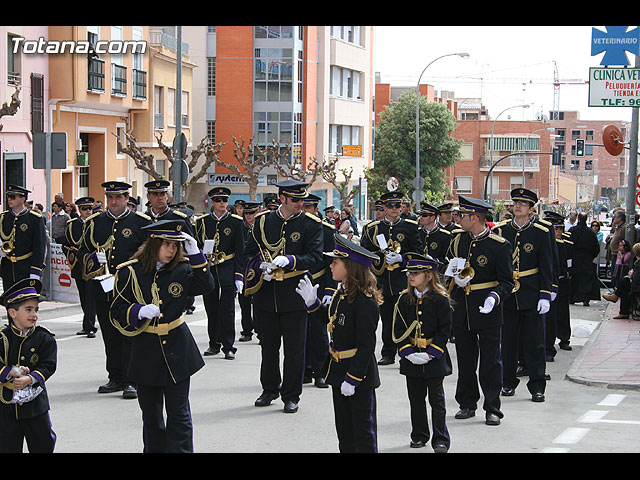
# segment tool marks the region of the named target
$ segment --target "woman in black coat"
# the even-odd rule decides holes
[[[452,373],[452,364],[446,345],[451,333],[452,311],[447,292],[440,282],[438,275],[439,262],[428,256],[415,253],[406,253],[407,262],[408,288],[401,293],[394,308],[393,325],[394,342],[398,344],[398,350],[400,357],[400,373],[406,377],[407,390],[411,409],[411,422],[412,426],[410,447],[415,448],[425,446],[430,437],[430,431],[428,426],[426,401],[427,395],[431,410],[433,433],[431,444],[436,453],[446,453],[450,445],[450,438],[445,419],[446,415],[445,400],[443,385],[444,377]]]
[[[194,238],[181,231],[183,220],[164,220],[143,227],[150,235],[131,260],[118,266],[115,281],[114,297],[110,311],[112,323],[123,334],[131,337],[131,352],[127,370],[128,378],[137,383],[138,401],[142,411],[144,452],[193,452],[193,431],[188,397],[191,376],[204,366],[204,361],[183,316],[189,297],[209,293],[213,288],[213,279],[204,255],[198,248]],[[166,404],[167,419],[165,424],[162,403]],[[187,257],[183,258],[183,250]]]
[[[304,300],[308,311],[315,311],[320,308],[327,308],[330,354],[324,367],[325,381],[331,387],[338,444],[340,453],[377,453],[377,413],[375,389],[380,385],[379,373],[375,357],[376,333],[382,296],[376,285],[376,278],[370,270],[371,265],[378,257],[364,248],[336,233],[335,250],[323,253],[334,258],[330,266],[333,279],[340,283],[328,306],[323,306],[317,295],[317,285],[313,286],[308,277],[301,279],[296,290]]]

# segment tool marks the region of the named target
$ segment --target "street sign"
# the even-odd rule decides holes
[[[342,156],[348,156],[361,157],[362,155],[361,150],[361,146],[359,145],[343,145],[342,148]]]
[[[592,29],[591,55],[594,56],[606,51],[601,61],[601,65],[629,65],[629,61],[625,51],[638,56],[640,46],[638,28],[627,31],[628,26],[605,26],[606,32],[593,28]]]
[[[589,69],[589,107],[621,107],[628,106],[635,107],[640,106],[640,68],[605,68],[593,67]]]
[[[175,153],[176,157],[181,159],[185,156],[187,147],[187,140],[185,134],[181,132],[180,134],[175,136],[172,146],[173,150]]]
[[[399,180],[395,177],[390,177],[387,182],[387,189],[390,191],[394,191],[398,189],[399,185]]]
[[[424,191],[420,190],[414,190],[412,194],[412,199],[414,202],[419,203],[425,200],[425,195]]]
[[[49,143],[51,160],[50,169],[66,169],[67,165],[67,136],[66,132],[33,132],[32,152],[34,169],[46,169],[47,142]]]
[[[177,176],[178,168],[180,168],[180,178],[183,184],[186,182],[188,174],[188,165],[184,160],[180,159],[175,161],[174,162],[170,169],[170,177],[173,181]]]
[[[635,199],[636,205],[640,206],[640,202],[639,195],[640,197],[640,192],[638,192],[635,197]]]
[[[415,177],[413,180],[413,187],[416,189],[420,189],[424,188],[425,182],[425,180],[421,177]]]

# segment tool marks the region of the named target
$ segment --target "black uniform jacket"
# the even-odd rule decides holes
[[[165,211],[155,216],[150,209],[144,213],[154,222],[165,220],[183,220],[184,226],[183,231],[195,238],[194,228],[190,220],[188,215],[178,210],[169,207]]]
[[[161,268],[152,276],[144,275],[140,264],[137,259],[131,260],[119,266],[116,275],[116,283],[110,313],[112,320],[133,333],[130,359],[127,374],[132,381],[147,386],[164,386],[170,383],[177,383],[192,375],[203,366],[204,362],[183,316],[188,297],[206,294],[213,290],[213,280],[204,255],[200,253],[183,260],[171,271]],[[160,309],[160,318],[153,319],[143,332],[145,320],[138,319],[139,312],[143,305],[156,303]],[[157,290],[157,298],[152,294]]]
[[[348,302],[347,295],[343,289],[339,288],[334,294],[328,307],[320,307],[327,310],[327,317],[330,340],[330,354],[327,358],[323,371],[327,383],[334,387],[339,388],[345,381],[359,388],[368,389],[374,389],[380,386],[380,379],[374,352],[376,341],[376,331],[379,315],[379,308],[375,299],[364,294],[360,293],[352,303]]]
[[[2,243],[11,242],[13,248],[2,258],[1,263],[3,276],[10,273],[16,281],[24,278],[28,278],[30,274],[42,275],[45,264],[46,241],[46,228],[40,213],[25,208],[20,214],[16,215],[10,210],[0,213],[0,219],[1,239]],[[6,285],[5,289],[10,286]]]
[[[100,275],[107,273],[106,265],[100,265],[96,258],[97,249],[105,250],[107,261],[108,273],[115,273],[117,266],[129,260],[147,238],[147,233],[140,228],[151,223],[151,219],[143,213],[131,211],[127,208],[121,217],[115,218],[108,210],[94,214],[87,218],[82,242],[78,253],[79,259],[82,263],[82,271],[83,279],[88,280]]]
[[[453,326],[457,328],[465,328],[472,330],[498,326],[502,324],[502,306],[505,300],[509,298],[513,289],[512,252],[511,244],[504,238],[494,234],[487,228],[483,233],[474,238],[469,232],[459,229],[452,232],[453,238],[449,248],[448,259],[456,257],[466,258],[468,262],[474,271],[474,275],[470,283],[464,289],[455,284],[452,278],[448,284],[451,291],[451,296],[454,309],[453,318]],[[483,306],[486,298],[491,294],[496,298],[496,303],[492,311],[486,314],[480,313],[479,308]]]
[[[227,212],[219,221],[213,214],[206,214],[197,218],[195,227],[197,244],[202,250],[205,239],[217,239],[213,254],[209,255],[211,262],[211,270],[217,285],[222,287],[234,285],[235,280],[243,281],[244,261],[244,248],[243,221],[242,217]]]
[[[79,217],[75,217],[67,221],[65,229],[65,239],[62,248],[67,258],[68,263],[71,270],[72,277],[82,279],[82,262],[78,258],[77,252],[81,246],[85,222]]]
[[[321,221],[317,216],[302,212],[294,215],[285,220],[281,215],[279,209],[258,214],[245,247],[245,258],[247,262],[245,278],[245,296],[254,293],[254,304],[256,308],[272,312],[286,312],[306,310],[304,301],[295,290],[303,274],[311,271],[323,262],[323,238]],[[262,261],[268,261],[270,255],[272,260],[279,255],[285,255],[289,260],[289,265],[285,267],[283,277],[275,277],[268,281],[263,280],[259,266]]]
[[[382,279],[382,291],[385,296],[398,295],[407,285],[406,275],[402,271],[406,263],[404,255],[409,252],[422,252],[424,248],[419,235],[416,221],[399,217],[393,224],[386,219],[368,223],[363,230],[363,234],[360,241],[360,245],[370,251],[378,254],[379,258],[371,267],[374,274]],[[383,234],[390,250],[394,251],[392,243],[397,241],[401,246],[399,253],[403,255],[403,259],[399,264],[388,266],[385,255],[389,251],[382,251],[376,236]]]
[[[53,333],[43,327],[36,325],[24,336],[11,323],[0,330],[0,379],[2,394],[2,408],[13,408],[17,420],[38,416],[48,411],[50,407],[46,387],[46,381],[56,372],[57,358],[57,346]],[[7,382],[7,378],[12,366],[26,366],[30,370],[29,374],[35,379],[33,386],[40,386],[44,389],[39,395],[29,402],[21,404],[10,404],[14,391],[12,382]]]
[[[550,301],[554,280],[554,269],[553,265],[554,257],[548,228],[532,219],[523,226],[518,228],[513,219],[494,225],[493,232],[508,240],[513,247],[513,262],[514,275],[518,277],[520,286],[507,301],[504,308],[523,310],[536,309],[539,299],[546,299]]]
[[[568,253],[570,252],[569,245],[570,240],[561,238],[555,240],[557,245],[559,265],[558,274],[558,296],[568,296],[570,293],[570,284],[569,280],[570,276],[568,265]]]
[[[424,247],[423,253],[435,259],[442,261],[444,264],[446,261],[446,255],[452,236],[450,231],[438,225],[435,226],[433,230],[429,232],[422,227],[418,228],[420,239]],[[443,273],[446,268],[446,263],[443,268],[440,269]]]
[[[452,321],[452,309],[447,298],[441,295],[427,292],[421,299],[414,298],[415,303],[410,302],[411,296],[406,289],[400,295],[394,309],[393,324],[394,342],[398,343],[398,351],[401,358],[400,363],[400,373],[407,376],[424,378],[441,377],[452,374],[452,363],[447,348],[447,342],[450,336]],[[423,365],[416,365],[405,358],[408,354],[425,352],[435,358]]]
[[[322,262],[312,268],[310,271],[312,278],[312,282],[314,285],[318,284],[318,296],[321,298],[326,295],[333,295],[337,287],[337,283],[333,278],[330,268],[333,258],[327,255],[323,255]],[[322,221],[323,252],[332,252],[335,247],[335,225],[324,219]]]

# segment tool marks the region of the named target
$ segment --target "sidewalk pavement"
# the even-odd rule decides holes
[[[602,320],[590,336],[566,375],[567,379],[579,383],[602,386],[613,389],[640,390],[640,321],[612,318],[619,313],[619,303],[608,303]]]
[[[574,361],[566,375],[566,379],[579,383],[615,389],[640,390],[640,321],[617,319],[612,318],[619,313],[619,303],[609,303],[604,313],[604,317],[592,333]],[[81,313],[80,304],[71,304],[56,302],[46,301],[40,303],[40,311],[53,313],[57,315],[66,313]]]

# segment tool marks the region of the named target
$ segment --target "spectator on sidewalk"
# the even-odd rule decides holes
[[[613,319],[628,319],[636,303],[636,299],[640,293],[640,261],[640,243],[635,243],[632,248],[633,257],[631,268],[626,276],[622,277],[613,294],[604,294],[602,298],[615,304],[620,299],[620,309],[618,315],[614,316]]]
[[[64,243],[66,224],[70,217],[65,210],[65,205],[63,201],[52,202],[51,230],[50,233],[55,242],[60,244]]]

